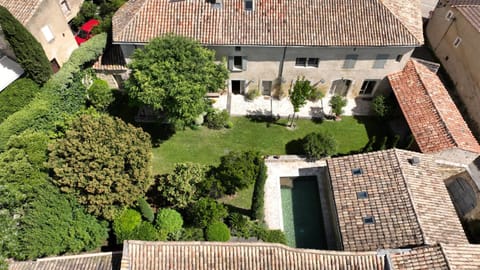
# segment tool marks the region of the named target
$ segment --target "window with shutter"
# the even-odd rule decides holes
[[[388,54],[378,54],[376,57],[375,61],[373,65],[373,68],[376,69],[380,69],[384,68],[385,65],[389,56]]]
[[[358,58],[358,55],[356,54],[347,54],[343,66],[344,69],[353,69],[355,66],[356,62]]]

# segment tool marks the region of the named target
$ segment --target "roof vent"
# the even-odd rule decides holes
[[[372,216],[367,216],[363,218],[364,225],[365,224],[375,224],[375,218]]]
[[[357,192],[357,199],[367,199],[369,196],[367,191],[359,191],[361,192]]]
[[[252,11],[254,8],[253,4],[254,6],[253,0],[244,0],[245,10],[248,11]]]
[[[356,168],[352,169],[352,174],[355,175],[361,175],[363,174],[363,170],[360,168]]]
[[[419,164],[420,162],[420,158],[415,156],[411,158],[410,157],[409,162],[410,164],[415,166]]]

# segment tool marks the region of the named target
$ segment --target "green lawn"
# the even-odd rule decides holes
[[[367,144],[369,135],[378,135],[379,129],[374,118],[362,117],[350,117],[344,116],[341,121],[326,121],[318,123],[305,119],[298,120],[296,130],[290,130],[285,127],[286,119],[281,119],[276,123],[269,126],[264,122],[255,122],[244,117],[232,117],[233,129],[213,130],[202,127],[197,130],[191,130],[179,131],[159,146],[153,149],[153,169],[156,174],[167,173],[171,171],[175,163],[186,162],[194,162],[204,164],[217,164],[221,156],[231,151],[256,150],[266,155],[279,155],[287,153],[286,144],[293,140],[301,138],[313,131],[326,131],[331,133],[338,141],[340,153],[344,154],[361,149]]]

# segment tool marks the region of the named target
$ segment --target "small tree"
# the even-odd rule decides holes
[[[259,163],[262,160],[258,152],[248,151],[246,152],[232,152],[222,157],[219,167],[216,169],[215,176],[223,185],[227,194],[233,194],[237,191],[245,188],[254,183],[257,175]]]
[[[330,99],[329,104],[331,107],[333,113],[338,117],[343,113],[343,108],[346,106],[347,102],[345,98],[341,96],[337,95],[335,95]]]
[[[171,35],[167,35],[161,38],[155,38],[142,50],[135,50],[129,67],[132,71],[129,79],[125,84],[129,97],[138,102],[152,107],[156,110],[161,110],[165,112],[171,122],[183,125],[192,125],[196,117],[206,110],[208,103],[205,97],[206,93],[216,91],[223,88],[228,77],[228,72],[224,63],[216,63],[214,52],[203,47],[200,43],[189,38]]]
[[[132,209],[125,209],[120,213],[118,217],[114,219],[113,226],[113,230],[116,237],[117,243],[120,244],[125,240],[129,240],[136,227],[140,225],[142,221],[141,218],[141,214],[136,211]]]
[[[291,90],[289,94],[290,96],[290,101],[293,107],[294,111],[292,119],[290,126],[292,126],[294,122],[295,116],[296,113],[299,112],[300,108],[304,106],[306,104],[307,100],[311,95],[315,87],[311,86],[310,81],[306,80],[302,78],[296,81],[292,91]]]
[[[183,219],[180,213],[172,209],[162,209],[157,213],[156,223],[155,223],[158,230],[162,232],[160,233],[169,236],[167,237],[175,238],[181,230],[183,225]]]
[[[105,114],[94,115],[90,114],[83,114],[74,119],[66,132],[65,136],[49,146],[50,153],[48,165],[53,171],[53,182],[59,186],[62,191],[74,195],[81,204],[85,205],[89,212],[107,219],[111,220],[119,209],[133,205],[138,198],[143,195],[152,183],[151,171],[151,149],[150,136],[141,129],[125,123],[120,119],[111,117]]]
[[[152,209],[146,200],[142,197],[137,202],[138,207],[142,215],[147,221],[152,222],[154,221],[154,213]]]
[[[93,106],[100,111],[106,111],[109,106],[114,100],[113,92],[106,81],[100,79],[96,79],[88,89],[87,94],[88,99]]]
[[[376,116],[383,120],[383,119],[387,118],[390,114],[392,109],[390,104],[387,102],[387,98],[383,95],[378,95],[373,99],[372,104],[372,109]]]
[[[258,171],[255,183],[252,199],[251,211],[252,213],[252,218],[258,220],[263,221],[264,217],[264,197],[265,189],[264,191],[265,184],[267,177],[267,169],[265,164],[263,160],[260,161]]]
[[[226,209],[223,205],[218,203],[214,200],[209,198],[202,198],[190,208],[188,210],[190,219],[194,225],[203,228],[214,222],[222,222],[225,217],[227,217],[228,213]]]
[[[162,199],[166,202],[167,205],[178,208],[184,208],[188,206],[198,199],[199,195],[199,187],[201,183],[205,181],[205,167],[201,165],[192,163],[185,163],[181,164],[176,164],[173,173],[166,175],[159,176],[159,181],[158,190]]]
[[[18,62],[26,72],[27,76],[40,85],[43,85],[50,77],[53,73],[50,63],[41,45],[29,31],[4,7],[0,5],[0,25],[6,39],[10,45],[14,52]]]
[[[335,139],[332,135],[318,132],[319,133],[311,133],[305,136],[303,140],[303,149],[308,158],[314,160],[333,155],[337,152],[337,143]]]
[[[206,238],[208,241],[227,242],[230,238],[230,231],[226,224],[225,224],[221,222],[216,222],[209,225],[206,230]]]

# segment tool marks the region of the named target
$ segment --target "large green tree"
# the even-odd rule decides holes
[[[232,151],[226,155],[221,157],[221,162],[214,172],[216,178],[222,185],[227,194],[233,194],[237,191],[245,188],[254,183],[259,169],[259,166],[263,161],[259,153],[251,151],[239,152]]]
[[[224,63],[215,63],[214,52],[201,46],[198,42],[185,37],[170,35],[154,39],[142,50],[136,50],[132,57],[132,61],[129,66],[132,72],[126,86],[129,96],[140,103],[150,106],[157,110],[164,111],[172,122],[190,126],[198,115],[205,111],[207,104],[205,94],[223,88],[228,77],[228,72]]]
[[[151,168],[151,147],[150,136],[142,130],[124,122],[120,119],[111,117],[105,114],[84,114],[78,116],[69,126],[64,137],[49,146],[50,152],[48,166],[53,169],[53,179],[63,192],[74,195],[80,203],[84,205],[89,212],[107,219],[111,220],[119,209],[133,205],[137,199],[143,195],[152,183]]]
[[[53,73],[50,63],[41,45],[25,27],[4,7],[0,5],[0,25],[6,38],[14,52],[18,62],[26,72],[27,76],[40,85],[41,85],[47,81]]]

